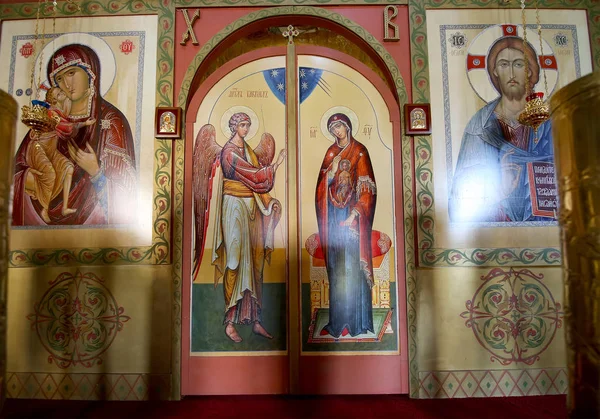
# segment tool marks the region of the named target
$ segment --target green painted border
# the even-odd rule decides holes
[[[417,328],[417,319],[419,294],[418,285],[418,280],[416,272],[417,250],[415,248],[414,209],[413,200],[415,192],[413,184],[413,176],[414,170],[412,158],[413,150],[412,140],[409,137],[403,136],[401,148],[402,156],[403,190],[403,217],[406,275],[407,320],[409,357],[409,396],[417,399],[419,392],[418,365],[418,350],[417,343],[418,339]]]
[[[37,249],[13,249],[9,254],[9,265],[12,268],[44,266],[63,266],[117,264],[170,264],[171,242],[170,238],[172,201],[171,190],[171,173],[172,159],[171,141],[155,140],[153,215],[153,237],[151,246],[118,247],[112,248]],[[158,15],[157,42],[156,106],[172,106],[174,55],[174,37],[173,30],[175,9],[171,0],[159,0],[136,1],[115,0],[111,1],[81,1],[81,11],[77,11],[72,4],[65,2],[58,2],[58,17],[75,17],[154,14]],[[0,9],[1,20],[36,18],[37,3],[1,4]],[[44,7],[41,16],[52,16],[51,7]]]
[[[434,213],[432,143],[431,135],[426,137],[415,137],[415,167],[417,214],[419,262],[422,267],[465,266],[500,266],[508,264],[523,265],[556,266],[560,264],[560,251],[554,248],[524,249],[491,248],[477,249],[447,249],[435,247],[434,229],[435,223]],[[428,103],[430,99],[429,67],[427,41],[426,9],[453,8],[459,9],[474,8],[503,9],[497,1],[485,0],[409,0],[409,16],[410,26],[413,103]],[[595,68],[600,67],[600,4],[591,0],[539,0],[540,8],[584,9],[588,10],[588,22],[590,33],[593,63]],[[509,8],[517,8],[518,4],[516,0],[512,0]],[[528,1],[528,6],[533,7],[533,1]],[[501,257],[509,253],[510,257]],[[558,258],[553,254],[559,252]]]
[[[454,266],[465,267],[484,267],[503,266],[507,265],[512,266],[545,265],[559,266],[562,262],[561,253],[559,249],[553,248],[499,248],[487,249],[483,248],[467,249],[442,249],[431,248],[421,250],[421,257],[431,266],[439,266],[450,267]]]
[[[197,70],[208,55],[221,41],[237,30],[255,21],[269,17],[287,15],[298,15],[319,17],[333,22],[355,33],[368,43],[371,47],[384,61],[394,81],[397,95],[399,99],[399,108],[402,109],[408,98],[404,82],[395,61],[383,45],[376,38],[355,22],[339,14],[322,8],[298,6],[285,6],[265,9],[251,13],[230,24],[208,41],[200,50],[189,65],[183,80],[178,99],[178,105],[185,109],[190,98],[190,87]],[[415,272],[415,261],[413,213],[412,150],[410,138],[402,135],[401,142],[404,208],[403,221],[405,232],[405,254],[407,298],[409,374],[410,395],[418,395],[419,387],[417,357],[416,317],[417,311],[417,288]]]
[[[145,248],[127,248],[123,247],[103,248],[61,249],[37,249],[15,250],[11,251],[9,256],[10,268],[40,266],[72,266],[77,264],[86,265],[129,264],[135,263],[140,264],[147,264],[152,263],[152,254],[155,250],[156,246],[152,246]]]

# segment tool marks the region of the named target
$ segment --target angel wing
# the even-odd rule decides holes
[[[216,134],[214,126],[206,123],[200,130],[196,138],[193,154],[193,188],[195,231],[195,240],[193,274],[193,278],[197,277],[198,270],[203,256],[209,217],[210,203],[212,192],[212,183],[217,169],[220,164],[219,158],[222,148],[215,142]]]
[[[263,167],[269,165],[272,163],[275,153],[275,141],[272,135],[266,132],[262,134],[260,142],[254,150],[257,157],[262,168]]]

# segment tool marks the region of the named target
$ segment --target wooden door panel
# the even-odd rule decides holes
[[[193,133],[187,150],[189,161],[190,204],[187,208],[193,215],[191,226],[191,259],[188,274],[192,281],[187,283],[184,310],[187,316],[183,354],[185,359],[183,375],[188,379],[183,389],[185,394],[240,394],[285,393],[288,387],[287,282],[286,242],[287,210],[285,165],[274,168],[278,152],[285,148],[285,97],[273,94],[273,81],[278,73],[285,71],[285,56],[273,56],[253,59],[241,64],[232,62],[204,84],[209,84],[188,128]]]
[[[394,139],[398,131],[393,120],[398,111],[393,100],[386,101],[384,95],[356,68],[372,73],[351,58],[338,54],[338,60],[327,58],[336,54],[299,56],[300,104],[299,108],[300,192],[302,199],[300,207],[300,226],[303,248],[301,252],[301,294],[302,344],[299,368],[300,391],[310,393],[398,393],[405,387],[407,373],[404,346],[405,327],[398,316],[404,309],[404,284],[403,269],[397,269],[403,255],[402,238],[396,240]]]

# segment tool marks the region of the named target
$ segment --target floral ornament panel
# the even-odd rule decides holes
[[[491,354],[491,361],[497,361],[504,365],[508,365],[514,362],[533,365],[552,342],[557,330],[561,327],[564,314],[560,303],[556,301],[547,286],[541,281],[543,274],[537,275],[526,269],[519,270],[495,268],[482,278],[483,282],[471,300],[466,301],[467,310],[459,315],[466,320],[465,325],[472,329],[478,342]]]
[[[50,354],[48,358],[49,363],[55,362],[60,368],[81,365],[88,368],[102,363],[101,355],[111,346],[118,332],[122,330],[124,323],[131,318],[124,315],[124,308],[119,306],[113,295],[106,286],[103,279],[90,272],[84,273],[78,271],[74,274],[64,272],[49,283],[50,287],[43,296],[40,302],[35,304],[33,313],[26,317],[32,322],[32,329],[35,329],[42,345]]]

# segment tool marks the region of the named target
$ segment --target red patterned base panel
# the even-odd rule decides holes
[[[51,373],[23,373],[7,372],[6,390],[7,398],[45,399],[80,400],[168,400],[170,396],[170,375],[146,374],[89,374],[83,373],[79,374]]]
[[[420,386],[419,391],[419,398],[454,398],[477,397],[497,397],[520,396],[549,395],[566,394],[568,386],[567,368],[546,368],[544,369],[478,370],[466,371],[419,371]]]
[[[315,329],[317,322],[317,317],[320,309],[313,310],[308,336],[308,343],[354,343],[359,342],[363,343],[370,342],[381,342],[382,338],[391,322],[392,310],[390,309],[385,309],[377,308],[373,309],[374,315],[381,314],[383,311],[385,317],[383,320],[382,324],[375,337],[346,337],[347,333],[339,338],[335,338],[327,333],[315,333]],[[347,328],[343,330],[347,332]],[[374,312],[379,311],[379,313]]]

